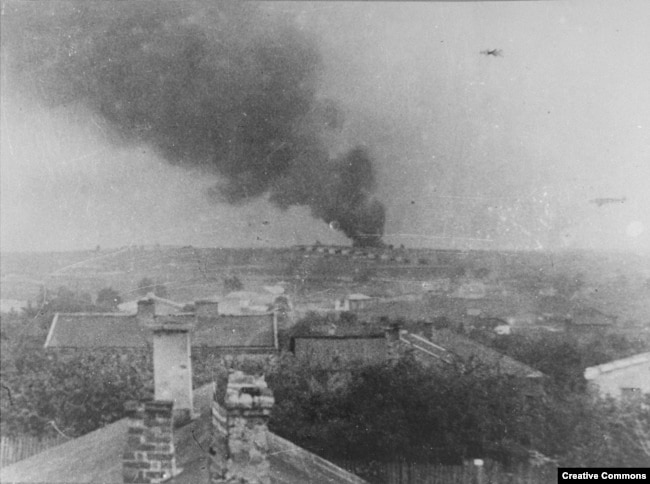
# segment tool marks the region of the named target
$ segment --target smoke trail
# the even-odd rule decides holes
[[[328,223],[334,221],[357,245],[379,244],[384,224],[384,207],[372,197],[374,182],[372,163],[367,152],[356,148],[340,159],[330,160],[321,134],[341,126],[341,114],[334,104],[319,102],[316,97],[321,61],[316,40],[283,19],[269,17],[253,4],[228,3],[198,4],[136,1],[132,2],[84,2],[47,4],[24,2],[6,5],[4,53],[13,74],[52,107],[78,102],[104,117],[114,129],[115,143],[148,143],[165,159],[176,165],[204,168],[218,174],[223,181],[213,192],[218,199],[234,204],[267,194],[272,202],[283,209],[295,204],[310,206],[312,214]]]

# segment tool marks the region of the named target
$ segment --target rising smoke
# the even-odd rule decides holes
[[[215,172],[222,181],[211,193],[221,201],[236,204],[265,195],[278,207],[308,206],[313,215],[339,228],[356,245],[380,245],[385,218],[384,206],[372,196],[375,186],[372,161],[366,149],[357,147],[339,158],[331,159],[322,135],[341,126],[341,111],[331,102],[317,99],[321,60],[316,40],[284,19],[272,18],[251,3],[123,2],[18,3],[5,5],[3,57],[17,79],[50,106],[81,104],[104,118],[112,128],[115,143],[148,143],[169,163]]]

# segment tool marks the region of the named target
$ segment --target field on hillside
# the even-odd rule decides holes
[[[333,308],[333,300],[351,293],[362,293],[393,302],[385,307],[388,314],[412,314],[421,318],[445,316],[461,317],[469,309],[482,311],[484,315],[502,318],[527,314],[563,314],[575,308],[590,307],[616,317],[619,325],[650,326],[650,258],[626,254],[575,252],[566,253],[403,250],[407,261],[400,262],[359,257],[302,252],[293,248],[271,249],[235,249],[197,248],[189,247],[126,247],[121,249],[57,253],[2,253],[0,288],[3,300],[37,301],[44,287],[49,291],[65,286],[76,292],[85,292],[94,295],[102,288],[111,287],[118,291],[125,302],[137,298],[137,284],[145,277],[165,286],[170,299],[182,302],[225,295],[224,278],[235,276],[241,280],[246,290],[259,291],[266,285],[282,283],[295,304],[307,308]],[[457,293],[462,286],[477,283],[484,287],[484,295],[465,297]],[[406,295],[415,296],[416,302],[399,301]]]

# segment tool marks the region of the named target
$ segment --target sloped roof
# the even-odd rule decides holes
[[[122,484],[122,456],[127,436],[128,420],[123,419],[105,427],[45,451],[9,466],[0,469],[0,481],[18,483],[83,483]],[[271,482],[275,484],[346,484],[364,484],[364,480],[269,432],[269,458],[271,470]],[[177,466],[184,471],[167,482],[171,484],[202,484],[208,482],[207,459],[211,429],[211,417],[210,408],[213,389],[211,384],[194,391],[195,410],[202,415],[190,423],[174,431]]]
[[[595,378],[600,375],[621,369],[650,363],[650,351],[625,358],[586,368],[584,373],[585,379],[590,380]]]
[[[275,337],[272,313],[263,313],[261,314],[223,315],[210,318],[199,318],[197,326],[192,335],[192,346],[220,347],[251,346],[275,346]]]
[[[473,362],[483,365],[488,369],[493,369],[504,374],[520,377],[533,378],[539,378],[545,376],[541,372],[531,367],[508,356],[500,353],[488,347],[447,329],[438,330],[432,331],[431,340],[434,344],[438,345],[457,357],[466,364]]]
[[[45,348],[56,347],[90,348],[109,347],[143,347],[152,344],[152,335],[150,331],[140,325],[135,315],[129,315],[110,313],[75,313],[71,314],[57,313],[54,317],[45,344]]]
[[[146,347],[152,344],[153,336],[151,331],[139,323],[136,315],[126,315],[118,313],[57,313],[54,317],[45,344],[46,348]],[[219,347],[275,347],[275,332],[272,313],[231,315],[222,315],[198,319],[191,335],[192,346]],[[194,314],[179,314],[171,316],[158,316],[156,320],[168,318],[176,319],[180,318],[194,320]]]

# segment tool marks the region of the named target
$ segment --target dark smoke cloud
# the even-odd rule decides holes
[[[342,114],[333,102],[317,100],[317,86],[322,62],[315,40],[282,18],[271,18],[253,4],[227,3],[202,4],[147,2],[129,2],[19,3],[6,5],[3,43],[9,67],[23,85],[51,106],[80,103],[102,116],[113,126],[115,142],[147,143],[172,164],[203,168],[217,173],[223,181],[212,193],[221,200],[234,204],[267,194],[272,202],[283,209],[296,204],[309,206],[313,215],[335,225],[358,245],[380,244],[384,223],[384,206],[372,197],[375,184],[372,162],[367,151],[358,147],[338,159],[330,159],[322,134],[342,127]]]

